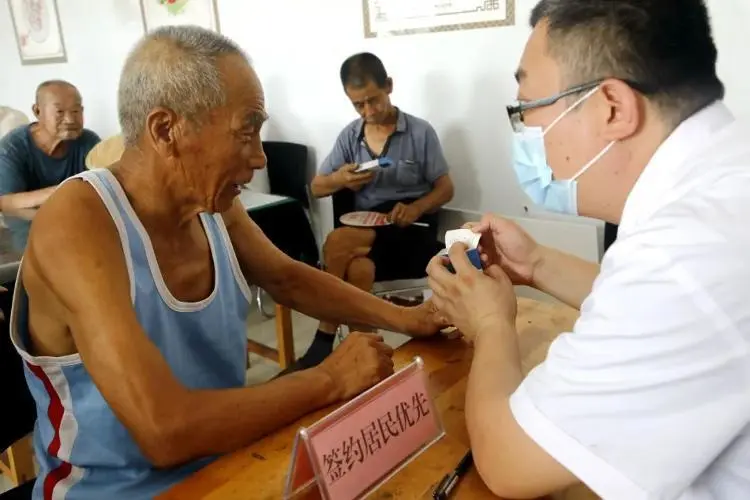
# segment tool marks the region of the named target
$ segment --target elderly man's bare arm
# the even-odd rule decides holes
[[[52,186],[45,188],[24,192],[13,193],[0,196],[0,211],[31,209],[41,206],[54,192],[57,186]]]
[[[59,335],[71,337],[67,345],[79,353],[90,376],[121,422],[127,427],[145,455],[157,466],[171,466],[197,458],[235,450],[313,410],[353,395],[392,373],[391,351],[375,336],[359,335],[346,345],[345,352],[317,368],[304,371],[256,387],[219,390],[192,390],[179,382],[155,345],[151,342],[139,323],[131,303],[128,272],[116,228],[99,197],[89,185],[75,181],[63,185],[36,216],[32,229],[22,275],[30,300],[30,318],[33,355],[62,355],[70,352],[49,352],[62,345]],[[362,369],[346,359],[357,358],[368,367]]]
[[[224,217],[232,242],[244,274],[249,281],[263,288],[278,302],[318,319],[339,323],[368,325],[419,336],[432,335],[447,326],[432,307],[405,308],[396,306],[359,289],[332,275],[291,259],[273,245],[246,213],[239,200],[235,199],[234,204]]]

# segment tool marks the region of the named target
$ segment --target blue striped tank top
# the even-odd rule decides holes
[[[40,469],[33,495],[33,499],[56,500],[150,499],[208,463],[211,457],[171,469],[155,469],[141,452],[129,432],[117,418],[93,382],[78,353],[60,357],[34,356],[28,352],[28,302],[19,271],[11,316],[11,338],[24,361],[26,379],[37,408],[37,421],[34,433],[34,448]],[[151,341],[156,345],[178,379],[187,387],[194,389],[236,388],[244,385],[247,355],[246,320],[251,300],[251,292],[242,274],[221,215],[202,213],[200,218],[209,242],[214,266],[214,289],[203,301],[187,303],[177,300],[169,291],[160,272],[150,239],[114,175],[107,168],[81,173],[67,181],[78,178],[89,183],[99,195],[115,223],[121,242],[130,279],[131,299],[139,321]]]

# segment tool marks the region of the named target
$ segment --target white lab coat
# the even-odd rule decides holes
[[[736,121],[724,104],[717,102],[682,123],[659,148],[627,198],[617,240],[603,258],[601,269],[572,333],[563,334],[552,344],[546,361],[532,371],[511,398],[511,409],[518,423],[541,447],[603,498],[628,500],[649,499],[750,499],[750,223],[750,128]]]

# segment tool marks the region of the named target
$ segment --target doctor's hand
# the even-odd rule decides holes
[[[476,269],[471,263],[466,255],[467,246],[456,242],[449,251],[450,260],[444,256],[436,256],[430,262],[427,269],[429,285],[433,292],[433,301],[440,311],[468,340],[472,341],[479,335],[499,324],[514,326],[517,310],[517,303],[513,284],[498,264],[491,264],[482,271]],[[445,267],[449,261],[457,273],[453,274]]]
[[[532,237],[517,224],[507,219],[491,214],[485,214],[479,222],[469,223],[463,226],[481,235],[479,250],[483,264],[487,268],[498,264],[514,284],[533,286],[535,270],[541,263],[545,248],[537,243]]]

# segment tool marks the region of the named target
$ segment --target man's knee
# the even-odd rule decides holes
[[[323,246],[323,250],[324,262],[328,265],[335,261],[340,261],[344,259],[348,261],[356,257],[358,253],[367,253],[373,244],[375,237],[375,232],[370,229],[365,229],[345,227],[336,229],[329,234]]]
[[[346,275],[347,277],[347,281],[358,286],[370,289],[375,278],[375,265],[373,261],[366,257],[358,257],[351,261],[348,267]]]

